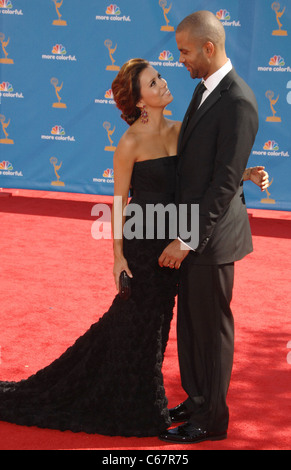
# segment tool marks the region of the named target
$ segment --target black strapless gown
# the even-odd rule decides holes
[[[58,359],[27,379],[19,382],[0,382],[0,420],[27,426],[117,436],[156,436],[170,425],[169,415],[163,381],[162,370],[163,359],[168,339],[177,290],[177,271],[159,267],[158,259],[164,248],[169,242],[168,238],[161,240],[124,240],[124,253],[134,277],[132,281],[132,297],[126,302],[117,295],[108,311]],[[132,202],[144,207],[147,202],[166,204],[174,200],[173,190],[175,186],[175,178],[177,157],[167,157],[135,163],[132,180],[133,194]]]

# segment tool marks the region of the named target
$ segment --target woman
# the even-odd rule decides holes
[[[0,382],[0,420],[28,426],[110,435],[131,436],[157,436],[171,424],[168,411],[161,369],[169,333],[177,289],[177,270],[159,268],[158,258],[169,241],[168,234],[161,240],[155,231],[154,238],[124,238],[114,240],[114,275],[117,288],[121,272],[126,271],[131,278],[132,295],[127,301],[117,295],[107,313],[82,336],[58,359],[26,380],[18,382]],[[114,206],[114,216],[127,205],[130,186],[133,191],[131,202],[144,210],[147,203],[169,204],[174,201],[177,144],[181,123],[166,120],[162,112],[173,99],[166,82],[145,60],[133,59],[124,65],[112,85],[115,100],[124,118],[130,126],[120,141],[114,157],[115,185],[115,195],[121,197],[121,207]],[[263,186],[268,176],[260,170],[256,169],[250,172],[259,178],[258,183]],[[138,223],[145,236],[146,227],[143,220]],[[122,217],[122,228],[127,220]]]

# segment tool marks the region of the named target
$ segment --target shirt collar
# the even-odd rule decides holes
[[[228,59],[228,60],[225,65],[224,65],[218,70],[205,80],[206,81],[202,80],[205,86],[210,93],[216,88],[224,77],[231,71],[233,67],[230,59]]]

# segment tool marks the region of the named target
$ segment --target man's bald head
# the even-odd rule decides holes
[[[184,32],[186,31],[197,40],[198,39],[204,44],[209,41],[209,42],[213,43],[216,48],[221,49],[225,49],[225,32],[224,28],[222,24],[216,17],[212,12],[203,10],[194,13],[188,16],[181,22],[177,28],[176,33]]]

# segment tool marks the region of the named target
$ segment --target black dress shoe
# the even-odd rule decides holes
[[[169,410],[169,412],[172,423],[179,423],[184,422],[189,420],[191,416],[191,414],[187,409],[184,403],[181,403],[176,407]]]
[[[185,444],[192,444],[201,442],[206,441],[214,441],[223,440],[227,438],[227,432],[215,433],[203,430],[194,425],[190,423],[185,423],[185,424],[175,428],[168,430],[164,433],[159,436],[160,439],[164,441],[169,442]]]

